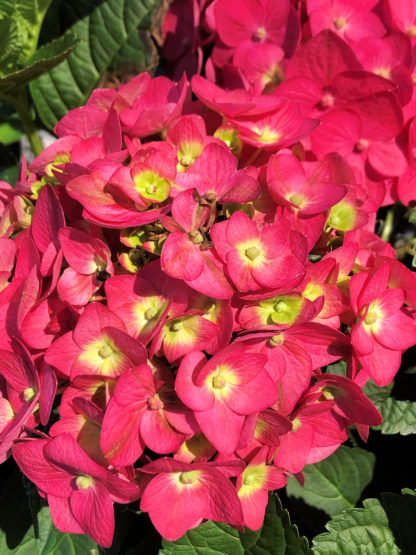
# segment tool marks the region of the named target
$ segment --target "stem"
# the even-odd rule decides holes
[[[390,237],[393,230],[394,218],[394,205],[388,209],[381,236],[381,237],[385,242],[389,242]]]
[[[43,151],[43,146],[35,123],[31,116],[30,108],[24,88],[19,88],[16,92],[16,96],[4,95],[3,99],[9,103],[16,111],[21,121],[24,131],[27,136],[34,155],[37,156]]]

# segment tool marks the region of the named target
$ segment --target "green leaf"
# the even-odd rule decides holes
[[[321,462],[304,467],[305,484],[302,488],[294,477],[289,477],[286,490],[288,495],[304,500],[307,504],[322,510],[331,516],[340,513],[343,509],[354,507],[360,497],[362,492],[372,479],[375,460],[375,456],[366,450],[356,447],[352,448],[341,445],[333,454]]]
[[[408,221],[413,224],[416,224],[416,209],[412,209],[409,214]]]
[[[72,2],[72,0],[64,0],[62,4],[66,19],[71,24],[70,29],[82,40],[76,50],[60,65],[30,84],[31,91],[39,116],[47,127],[52,128],[68,110],[84,104],[87,99],[123,48],[142,23],[158,4],[160,0],[103,0],[99,3],[95,0],[86,0],[82,2]],[[137,54],[138,59],[144,55],[145,45]]]
[[[209,521],[194,529],[190,530],[179,539],[173,542],[165,540],[162,541],[163,549],[159,551],[159,555],[227,555],[231,554],[236,555],[244,555],[244,551],[240,541],[239,532],[227,524]]]
[[[134,32],[129,34],[128,38],[115,57],[112,61],[108,71],[122,74],[124,78],[128,76],[134,77],[138,73],[145,71],[154,72],[159,60],[156,47],[148,32],[135,30]]]
[[[381,430],[381,433],[387,435],[396,434],[407,435],[416,433],[416,402],[406,401],[400,401],[393,398],[388,398],[382,405],[378,407],[383,417],[383,423],[374,429]]]
[[[36,50],[40,29],[45,15],[51,0],[2,0],[0,4],[0,75],[14,72],[26,63]]]
[[[368,555],[412,555],[416,542],[416,531],[414,526],[416,511],[416,496],[413,491],[404,489],[401,495],[390,493],[382,493],[381,500],[375,499],[368,499],[363,502],[364,508],[347,509],[333,518],[326,526],[328,533],[321,534],[314,538],[313,554],[318,555],[356,555],[360,553]]]
[[[9,145],[19,140],[23,133],[19,118],[17,114],[8,104],[0,102],[0,142],[4,145]],[[1,152],[0,155],[1,158]]]
[[[40,555],[76,555],[80,554],[91,555],[99,555],[98,546],[93,540],[86,535],[82,534],[72,534],[60,532],[54,525],[51,518],[50,511],[48,506],[43,506],[37,514],[37,528],[36,541],[37,553]]]
[[[33,80],[47,72],[62,62],[75,48],[78,42],[73,34],[68,34],[40,47],[33,57],[28,61],[28,65],[22,69],[6,75],[0,78],[0,97],[4,98],[10,102],[10,96],[12,96],[12,103],[17,88],[23,87]]]
[[[14,124],[9,122],[2,122],[0,125],[0,143],[7,145],[13,144],[19,140],[23,134],[21,127],[18,123]]]
[[[339,361],[334,363],[326,367],[326,373],[328,373],[342,376],[346,376],[346,362],[342,360]]]
[[[0,181],[5,181],[10,184],[14,186],[18,178],[20,166],[18,165],[14,165],[16,166],[3,167],[5,166],[0,166]]]
[[[382,387],[376,385],[372,379],[369,379],[363,388],[363,392],[375,405],[379,409],[390,396],[394,383],[392,382],[386,386]]]
[[[304,537],[300,536],[296,525],[292,525],[288,511],[283,509],[278,495],[270,495],[269,502],[266,511],[265,519],[262,527],[259,531],[253,532],[247,529],[245,533],[240,533],[240,539],[243,546],[245,555],[298,555],[311,553],[307,539]]]
[[[266,512],[264,523],[261,529],[254,532],[247,529],[243,534],[229,525],[210,521],[203,524],[193,530],[189,531],[177,541],[171,542],[166,540],[162,541],[163,549],[159,551],[159,555],[297,555],[311,553],[306,538],[300,537],[296,526],[291,524],[288,512],[282,508],[279,498],[271,494]]]

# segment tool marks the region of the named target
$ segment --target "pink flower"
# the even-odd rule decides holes
[[[18,443],[13,448],[13,455],[20,468],[47,498],[54,524],[63,532],[76,533],[85,533],[104,547],[111,547],[114,531],[114,517],[113,502],[128,503],[139,498],[140,492],[137,486],[100,466],[88,457],[69,433],[63,433],[50,440],[40,439]]]
[[[416,321],[403,306],[405,296],[403,290],[398,288],[388,289],[390,270],[389,264],[385,262],[371,277],[367,272],[362,272],[352,277],[350,281],[350,294],[352,307],[358,319],[351,329],[351,339],[358,359],[376,383],[381,386],[387,385],[393,378],[399,367],[401,359],[401,353],[416,342]]]
[[[145,446],[158,453],[170,453],[178,449],[185,439],[199,429],[193,417],[192,412],[179,401],[174,391],[173,378],[169,370],[162,368],[153,370],[147,365],[142,365],[125,372],[118,380],[113,396],[105,412],[101,436],[101,447],[109,462],[116,466],[126,466],[135,462],[141,455]]]
[[[175,384],[175,388],[180,399],[190,408],[194,411],[195,417],[203,432],[220,453],[227,454],[233,453],[237,447],[246,415],[253,414],[272,405],[276,397],[276,390],[272,380],[264,369],[267,358],[263,355],[246,353],[243,345],[232,345],[223,349],[207,362],[203,353],[196,351],[192,352],[185,356],[179,368]]]
[[[289,288],[301,279],[305,270],[303,266],[305,253],[302,246],[292,246],[295,241],[296,232],[290,231],[287,221],[283,218],[273,225],[264,225],[261,230],[245,213],[236,211],[228,221],[215,224],[211,230],[211,236],[216,250],[227,265],[228,274],[238,290],[243,292],[250,291],[257,291],[264,288],[276,289]]]
[[[235,490],[228,477],[239,475],[245,464],[241,461],[233,461],[226,463],[187,463],[166,458],[161,458],[142,467],[139,472],[155,476],[151,478],[144,491],[140,506],[141,510],[148,512],[153,524],[162,536],[171,541],[175,541],[190,529],[195,528],[205,519],[228,523],[237,528],[243,529],[243,515],[240,503]]]

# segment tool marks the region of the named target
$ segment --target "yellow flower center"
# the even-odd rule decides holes
[[[81,475],[76,478],[75,482],[78,489],[86,489],[90,487],[93,483],[93,481],[92,477],[85,475]]]
[[[337,17],[334,21],[334,25],[337,30],[340,30],[344,28],[346,24],[346,19],[343,17]]]
[[[251,260],[253,260],[259,256],[260,252],[260,250],[256,247],[251,247],[245,250],[245,255]]]

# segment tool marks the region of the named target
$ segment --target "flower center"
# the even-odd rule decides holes
[[[260,252],[260,250],[256,247],[251,247],[245,250],[245,252],[246,257],[247,257],[251,260],[253,260],[259,256]]]
[[[154,307],[149,307],[144,313],[144,318],[148,321],[152,320],[157,314],[158,310]]]
[[[81,475],[76,478],[75,482],[78,489],[86,489],[90,487],[92,485],[93,481],[92,477],[87,475]]]
[[[372,312],[369,312],[366,316],[364,321],[367,325],[371,325],[375,323],[378,318],[376,313]]]
[[[266,39],[267,35],[267,32],[265,28],[263,27],[259,27],[252,36],[253,43],[254,42],[262,42]]]
[[[271,337],[269,341],[270,346],[275,347],[282,345],[284,342],[284,336],[281,332],[280,334],[277,334]]]
[[[324,108],[328,108],[333,106],[334,104],[334,98],[332,94],[328,93],[327,93],[323,95],[323,96],[320,103],[323,109]]]
[[[410,38],[414,38],[416,35],[416,26],[414,25],[412,25],[408,28],[407,33]]]
[[[334,25],[337,30],[340,30],[344,28],[346,24],[346,19],[343,17],[337,17],[334,21]]]
[[[98,351],[98,355],[102,360],[106,359],[111,356],[114,352],[111,346],[107,344],[104,344]]]
[[[23,392],[23,398],[25,402],[29,402],[30,401],[35,397],[36,393],[36,391],[31,387],[27,387]]]
[[[183,323],[178,321],[176,321],[172,323],[170,327],[170,331],[177,332],[178,332],[182,329],[183,325]]]
[[[202,233],[197,230],[193,230],[189,232],[188,236],[192,243],[197,244],[201,244],[204,240]]]
[[[186,471],[179,474],[179,480],[182,484],[187,485],[194,483],[197,479],[198,473],[198,471]]]
[[[355,144],[355,148],[354,146],[356,152],[360,153],[368,149],[369,145],[369,141],[366,139],[362,138]]]
[[[164,409],[164,404],[158,394],[155,394],[147,400],[147,404],[149,409],[154,410]]]
[[[335,396],[331,389],[327,387],[322,390],[322,394],[325,399],[330,401],[335,399]]]
[[[299,419],[295,418],[292,422],[292,431],[295,431],[299,429],[301,425],[301,421]]]
[[[216,375],[212,380],[212,382],[213,388],[217,389],[221,389],[225,387],[227,383],[227,381],[223,376],[219,375]]]
[[[305,200],[304,196],[298,193],[295,193],[289,197],[289,201],[293,204],[299,207],[301,207]]]

